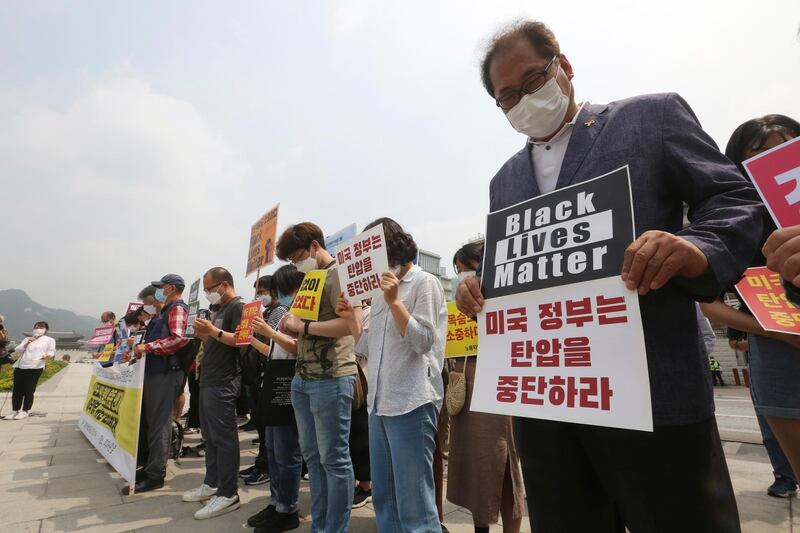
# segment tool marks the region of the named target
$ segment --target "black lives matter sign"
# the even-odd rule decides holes
[[[489,214],[482,274],[482,286],[486,299],[615,276],[621,273],[625,250],[633,240],[634,232],[629,172],[627,166],[600,177],[546,194]]]

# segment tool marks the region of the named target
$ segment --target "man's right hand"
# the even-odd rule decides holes
[[[480,279],[476,276],[469,276],[462,281],[457,288],[456,297],[456,303],[459,310],[466,315],[474,318],[481,310],[484,304],[484,298],[481,292],[480,285]]]

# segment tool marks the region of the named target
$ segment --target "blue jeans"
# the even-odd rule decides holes
[[[373,503],[376,515],[377,529],[382,533],[406,532],[430,533],[441,529],[436,504],[433,471],[433,460],[438,413],[434,403],[427,403],[406,414],[395,416],[382,416],[371,414],[369,420],[369,439],[373,488]]]
[[[269,465],[271,498],[270,502],[279,513],[293,513],[297,511],[302,464],[302,459],[298,437],[298,431],[296,426],[294,424],[285,426],[267,426],[265,432],[265,446]]]
[[[315,381],[302,379],[296,375],[292,382],[292,402],[296,418],[301,450],[309,471],[311,490],[311,507],[312,521],[311,532],[345,533],[348,529],[354,491],[354,476],[348,445],[355,376],[349,376]]]

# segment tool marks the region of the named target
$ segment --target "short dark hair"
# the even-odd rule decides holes
[[[471,242],[464,245],[455,252],[453,259],[453,267],[456,268],[456,262],[459,262],[468,267],[471,267],[473,262],[481,263],[483,254],[484,245],[484,241],[474,241],[476,242]]]
[[[481,64],[481,79],[484,87],[492,98],[495,98],[494,87],[490,78],[491,62],[498,53],[507,50],[520,39],[528,41],[532,46],[543,58],[548,60],[554,56],[560,55],[560,46],[553,32],[543,23],[538,21],[521,19],[513,22],[500,30],[489,42]]]
[[[259,289],[265,289],[269,290],[271,287],[271,281],[272,275],[265,275],[258,278],[254,284],[254,288]]]
[[[34,324],[34,328],[36,328],[38,326],[42,326],[47,330],[49,330],[49,324],[45,321],[38,321]]]
[[[323,232],[319,226],[310,222],[303,222],[289,227],[281,234],[276,246],[276,254],[280,260],[285,260],[294,253],[299,250],[306,250],[310,248],[313,241],[317,241],[320,246],[324,249],[325,248]]]
[[[148,297],[154,297],[157,288],[151,285],[148,285],[138,293],[137,300],[142,301]]]
[[[790,117],[779,114],[771,114],[763,117],[748,120],[736,128],[728,141],[725,151],[725,155],[738,166],[741,172],[746,175],[742,163],[745,158],[745,152],[749,150],[761,150],[770,134],[777,133],[781,135],[787,140],[800,136],[800,123]]]
[[[228,270],[223,267],[216,267],[209,269],[206,273],[215,283],[219,283],[226,282],[232,287],[234,286],[233,278],[231,274]]]
[[[365,231],[382,224],[387,245],[387,252],[389,264],[391,266],[403,265],[416,259],[418,254],[418,248],[412,236],[404,230],[397,222],[390,218],[386,217],[382,217],[372,222],[365,227]]]
[[[284,265],[274,272],[272,277],[270,290],[275,296],[282,295],[290,295],[298,290],[304,278],[304,274],[298,271],[294,265]]]

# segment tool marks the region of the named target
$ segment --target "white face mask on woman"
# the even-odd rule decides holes
[[[460,284],[462,282],[469,277],[474,276],[476,275],[476,271],[472,270],[468,271],[459,272],[457,276]]]
[[[558,84],[557,77],[560,70],[560,65],[554,76],[545,82],[543,86],[534,93],[524,95],[516,105],[507,112],[506,117],[514,128],[519,132],[535,139],[549,136],[557,132],[565,118],[570,102],[570,95],[565,95]],[[570,85],[570,94],[573,89]]]
[[[46,329],[44,328],[36,328],[32,330],[33,337],[37,338],[42,336],[46,333]]]

